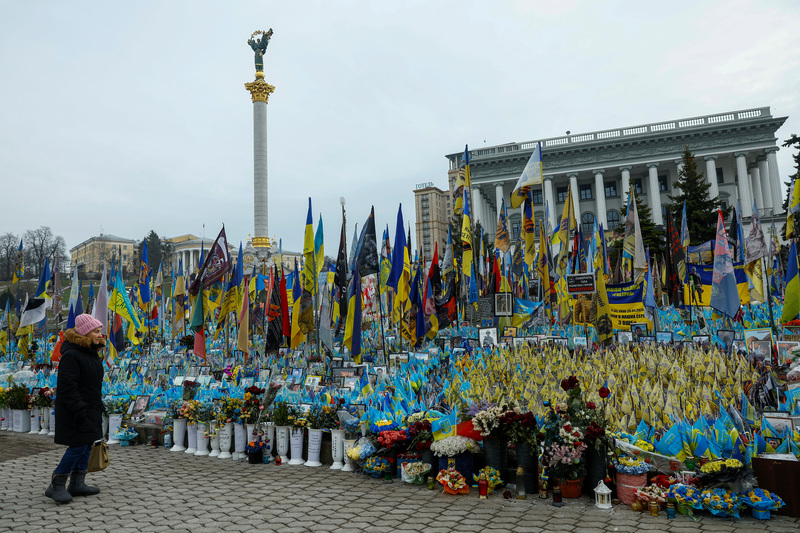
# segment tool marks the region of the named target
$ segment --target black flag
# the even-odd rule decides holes
[[[358,269],[362,277],[377,273],[379,270],[379,259],[377,249],[377,243],[374,216],[374,205],[367,220],[362,230],[356,248],[356,260],[358,265]]]

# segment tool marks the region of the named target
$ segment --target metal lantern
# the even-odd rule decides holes
[[[595,497],[595,507],[602,509],[612,509],[611,498],[611,490],[604,484],[603,480],[599,480],[597,487],[594,489]]]

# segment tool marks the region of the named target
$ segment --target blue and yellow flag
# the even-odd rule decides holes
[[[536,146],[523,171],[510,197],[510,201],[512,208],[518,208],[528,196],[532,186],[543,184],[543,170],[542,161],[541,144],[537,142]]]
[[[454,411],[449,414],[441,417],[432,421],[431,422],[431,429],[434,440],[435,441],[441,440],[447,437],[456,435],[457,417],[456,412]]]
[[[510,239],[507,220],[507,213],[503,199],[501,202],[501,207],[498,216],[498,220],[494,244],[495,248],[501,250],[505,253],[510,249]]]
[[[362,302],[360,274],[356,263],[348,289],[348,310],[343,341],[344,346],[348,348],[353,359],[357,364],[361,364],[361,320]]]
[[[49,265],[49,258],[46,258],[42,273],[39,279],[38,285],[35,294],[35,298],[41,298],[50,299],[46,292],[51,277],[51,273]]]
[[[150,302],[149,279],[149,271],[150,273],[149,265],[148,250],[146,241],[142,242],[143,249],[138,280],[139,294],[139,304],[143,309],[146,308],[146,304]]]
[[[798,274],[798,259],[796,242],[793,240],[790,247],[786,276],[786,280],[784,300],[784,305],[780,322],[785,323],[795,319],[800,313],[800,278]]]

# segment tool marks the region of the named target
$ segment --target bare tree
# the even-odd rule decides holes
[[[54,235],[50,227],[46,226],[42,226],[34,230],[27,230],[23,238],[24,243],[26,272],[30,272],[32,276],[37,276],[41,274],[46,259],[50,260],[51,266],[56,253],[60,257],[62,264],[67,264],[68,260],[66,253],[66,247],[63,237]]]
[[[13,276],[13,269],[20,239],[18,235],[8,232],[0,236],[0,279],[5,280],[11,280]]]

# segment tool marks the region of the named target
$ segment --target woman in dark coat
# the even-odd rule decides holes
[[[82,314],[75,318],[75,328],[66,330],[58,371],[55,405],[55,443],[69,446],[52,475],[51,483],[45,494],[59,503],[70,502],[73,496],[98,494],[100,489],[85,484],[85,477],[92,445],[95,441],[102,439],[102,383],[104,373],[100,351],[105,345],[101,322],[88,314]],[[66,488],[68,478],[70,482]]]

